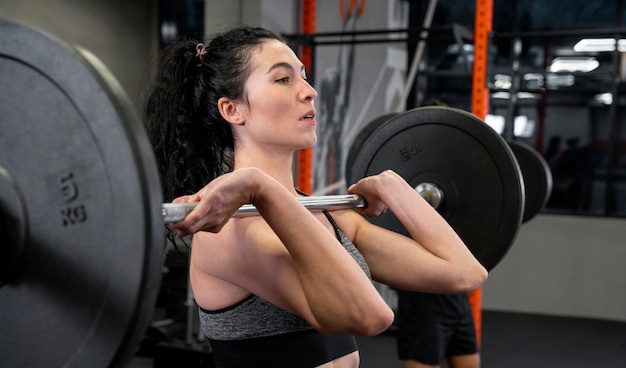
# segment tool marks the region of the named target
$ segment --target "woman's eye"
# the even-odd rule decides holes
[[[290,79],[289,77],[285,77],[278,79],[275,81],[282,83],[287,83],[291,80]]]

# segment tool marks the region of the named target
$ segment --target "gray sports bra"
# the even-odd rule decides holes
[[[208,339],[225,341],[246,339],[277,335],[311,329],[313,328],[302,318],[286,311],[255,295],[251,295],[235,305],[220,310],[212,311],[200,309],[199,313],[204,334]],[[371,278],[371,272],[364,258],[355,246],[339,228],[328,212],[323,211],[335,230],[336,237],[369,277]]]

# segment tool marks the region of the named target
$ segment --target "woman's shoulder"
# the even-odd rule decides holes
[[[253,262],[261,257],[269,256],[273,254],[286,252],[285,248],[276,234],[260,215],[238,218],[232,218],[219,232],[215,233],[202,232],[194,234],[194,246],[200,248],[199,253],[203,253],[207,257],[213,257],[210,261],[212,267],[217,267],[216,263],[223,264],[228,264],[232,267],[242,263],[239,267],[247,267],[250,260]]]

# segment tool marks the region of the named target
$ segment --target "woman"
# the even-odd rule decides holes
[[[390,171],[363,179],[349,188],[349,192],[363,195],[368,203],[367,209],[312,213],[298,203],[297,197],[302,195],[294,185],[292,169],[294,152],[316,143],[315,99],[317,94],[307,80],[303,64],[280,36],[261,28],[240,27],[217,36],[207,45],[185,42],[174,44],[163,52],[155,85],[146,105],[146,123],[160,168],[166,201],[175,197],[174,202],[197,201],[198,205],[184,220],[171,226],[179,236],[193,235],[190,276],[194,297],[199,306],[203,329],[212,346],[217,367],[358,367],[358,351],[353,335],[366,336],[381,333],[393,323],[394,314],[371,284],[371,278],[394,287],[435,292],[465,292],[479,287],[488,275],[447,223],[398,175]],[[412,238],[375,226],[362,217],[379,215],[388,209],[408,228]],[[231,218],[242,204],[255,204],[261,216]]]

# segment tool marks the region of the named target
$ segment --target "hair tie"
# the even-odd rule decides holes
[[[200,62],[198,65],[199,67],[202,66],[203,56],[207,53],[206,48],[206,46],[202,43],[198,43],[196,46],[196,50],[197,52],[195,56],[197,58],[201,61]]]

